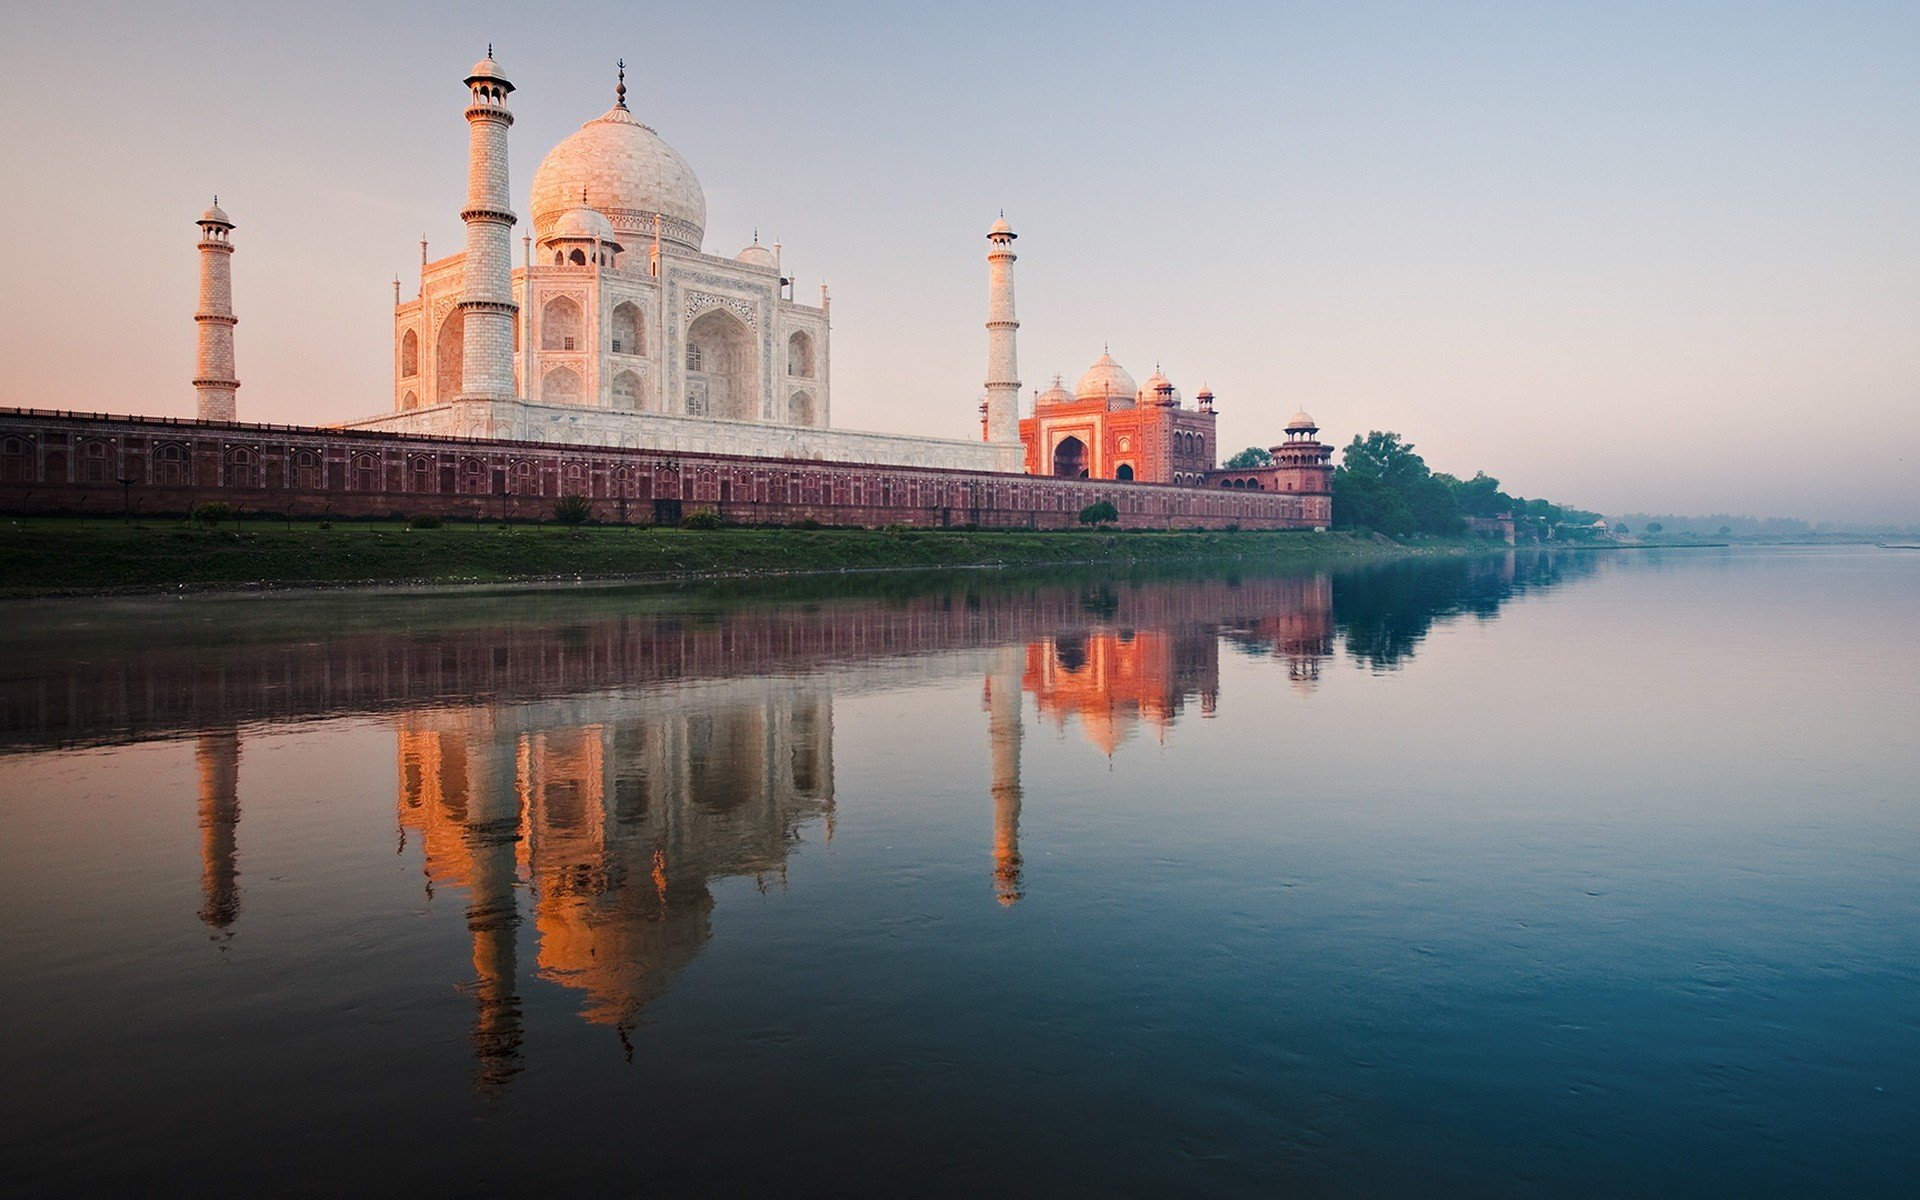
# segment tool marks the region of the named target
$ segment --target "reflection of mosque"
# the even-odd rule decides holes
[[[476,1043],[483,1085],[499,1085],[518,1068],[517,885],[525,879],[536,934],[538,977],[583,992],[583,1017],[626,1033],[709,937],[710,881],[722,877],[780,878],[802,822],[832,815],[831,695],[822,685],[758,680],[666,693],[660,697],[409,714],[399,720],[399,821],[420,836],[429,886],[453,885],[466,891],[476,977]]]

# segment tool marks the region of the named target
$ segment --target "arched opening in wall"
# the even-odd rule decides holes
[[[1117,470],[1115,478],[1121,481],[1131,481],[1135,479],[1135,472],[1132,464],[1121,464]]]
[[[457,308],[442,323],[436,340],[435,353],[435,396],[443,400],[452,398],[460,392],[463,380],[464,311]]]
[[[402,337],[400,349],[400,375],[404,378],[412,378],[418,374],[419,339],[415,330],[408,329]]]
[[[458,486],[459,493],[470,495],[483,494],[485,490],[485,478],[484,465],[479,459],[467,458],[461,462]]]
[[[759,417],[757,356],[750,329],[729,310],[714,308],[700,315],[687,327],[688,361],[688,413],[741,421],[751,421]],[[696,413],[696,394],[702,402]]]
[[[317,490],[321,487],[321,466],[319,453],[307,449],[296,454],[294,464],[294,483],[297,488]]]
[[[187,470],[188,454],[185,446],[177,443],[169,443],[158,446],[153,453],[154,484],[165,486],[177,486],[187,482]]]
[[[0,441],[0,482],[14,483],[33,482],[33,467],[32,446],[25,438],[8,437]]]
[[[79,477],[81,482],[94,483],[109,483],[109,448],[106,442],[90,439],[81,449]]]
[[[541,398],[542,402],[553,404],[576,404],[580,402],[582,384],[580,375],[570,367],[561,366],[547,372],[543,378]]]
[[[416,456],[410,462],[409,491],[416,493],[431,493],[436,491],[434,461],[427,456]]]
[[[632,371],[621,371],[612,379],[612,408],[621,411],[637,411],[641,384],[640,377]]]
[[[540,325],[541,349],[551,351],[570,351],[578,348],[581,329],[581,308],[571,297],[559,296],[548,301],[541,310]]]
[[[644,354],[645,321],[640,309],[631,302],[622,302],[613,309],[611,324],[611,352],[616,354],[639,355]]]
[[[1069,436],[1057,444],[1053,457],[1053,476],[1065,478],[1087,478],[1087,447],[1078,437]]]
[[[788,346],[788,373],[793,376],[811,379],[815,377],[815,366],[813,340],[806,332],[795,332],[790,336]]]
[[[814,401],[810,394],[804,391],[796,391],[790,396],[788,418],[791,424],[809,426],[816,425]]]
[[[378,485],[378,463],[372,455],[360,455],[353,459],[353,487],[360,491],[375,491]]]
[[[585,253],[579,249],[573,249],[568,256],[568,261],[574,265],[586,265]]]
[[[416,393],[409,391],[403,395],[401,406],[403,410],[412,410],[418,407],[418,399]]]

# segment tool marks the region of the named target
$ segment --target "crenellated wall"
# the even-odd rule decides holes
[[[827,525],[1038,528],[1076,527],[1081,509],[1102,500],[1114,504],[1123,528],[1319,528],[1326,524],[1325,496],[1040,477],[992,472],[293,426],[280,426],[0,408],[0,513],[176,514],[217,499],[242,512],[341,517],[430,514],[478,519],[548,519],[560,495],[586,495],[596,520],[667,523],[696,508],[712,508],[731,522],[783,524],[811,520]]]

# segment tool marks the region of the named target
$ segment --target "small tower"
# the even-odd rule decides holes
[[[487,57],[475,65],[464,81],[470,89],[470,102],[465,114],[469,124],[469,178],[466,204],[461,213],[466,232],[462,295],[459,304],[462,322],[462,368],[458,399],[511,400],[515,398],[513,358],[515,302],[511,282],[511,229],[517,220],[509,205],[507,132],[514,119],[506,107],[506,97],[514,88],[491,57],[491,45]]]
[[[235,376],[234,327],[238,323],[232,307],[231,258],[234,249],[229,237],[234,226],[219,205],[216,198],[197,222],[202,235],[198,244],[200,263],[199,305],[195,317],[197,325],[196,373],[193,384],[197,394],[197,418],[203,421],[231,422],[236,419],[236,394],[239,382]]]
[[[1020,442],[1018,400],[1019,384],[1016,356],[1016,320],[1012,268],[1016,258],[1010,247],[1016,236],[1003,214],[989,230],[989,313],[986,327],[988,331],[987,414],[985,437],[989,443],[1016,444]]]

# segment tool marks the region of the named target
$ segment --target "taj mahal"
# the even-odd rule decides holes
[[[1216,396],[1203,386],[1189,403],[1157,367],[1143,386],[1105,349],[1070,389],[1059,375],[1023,403],[1016,344],[1014,229],[1003,214],[987,228],[984,382],[954,382],[953,415],[979,410],[977,439],[844,430],[833,425],[831,295],[801,298],[783,268],[782,245],[753,242],[729,257],[706,249],[706,193],[690,165],[628,107],[624,65],[618,67],[612,105],[548,151],[533,174],[521,236],[508,171],[514,86],[489,49],[463,78],[468,148],[462,250],[433,259],[423,239],[416,294],[393,281],[392,394],[381,412],[341,423],[294,426],[247,425],[238,396],[233,220],[216,200],[200,216],[195,419],[0,408],[0,511],[188,511],[215,490],[237,511],[386,517],[419,513],[504,519],[537,515],[562,496],[581,496],[601,521],[678,521],[689,504],[741,522],[1070,528],[1089,505],[1111,506],[1120,525],[1145,528],[1326,528],[1331,522],[1331,455],[1311,417],[1298,412],[1264,464],[1219,468]]]

